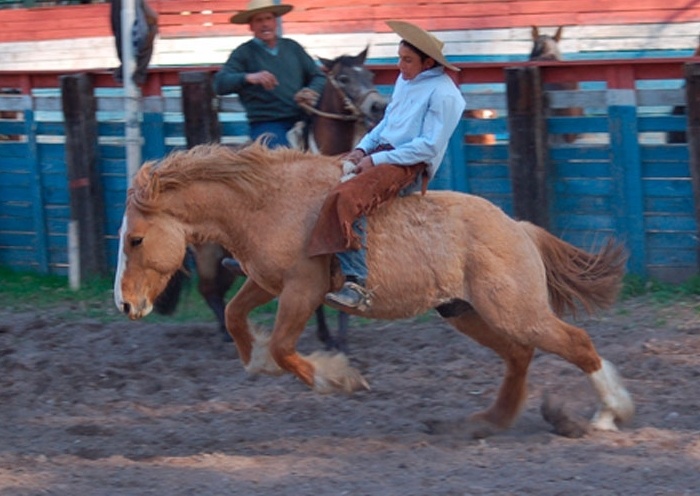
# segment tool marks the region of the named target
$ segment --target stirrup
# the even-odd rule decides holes
[[[227,269],[231,272],[236,275],[246,275],[242,268],[241,264],[235,259],[230,257],[226,257],[221,260],[221,266]]]
[[[372,303],[372,292],[361,285],[350,281],[346,281],[340,290],[326,294],[325,299],[327,303],[333,304],[348,308],[356,309],[363,312],[369,309]]]

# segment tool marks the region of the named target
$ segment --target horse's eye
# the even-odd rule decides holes
[[[345,85],[349,83],[350,82],[350,78],[348,76],[344,75],[339,75],[337,78],[337,80],[340,84]]]
[[[130,243],[131,247],[135,247],[141,245],[143,241],[143,238],[141,237],[133,237],[135,238],[131,238]]]

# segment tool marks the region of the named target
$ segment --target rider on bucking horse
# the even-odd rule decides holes
[[[424,195],[429,181],[433,178],[444,156],[451,136],[461,119],[465,104],[463,95],[444,69],[459,71],[456,67],[447,62],[442,52],[443,42],[417,26],[403,21],[387,21],[388,26],[401,37],[398,52],[400,74],[396,82],[391,100],[383,118],[344,159],[355,165],[352,178],[339,184],[326,199],[312,233],[308,249],[309,257],[335,253],[339,260],[345,280],[341,290],[326,294],[326,302],[340,307],[366,309],[371,305],[371,291],[366,286],[367,275],[366,254],[366,217],[380,205],[396,197],[420,190]]]

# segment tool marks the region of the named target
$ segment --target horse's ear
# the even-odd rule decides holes
[[[557,43],[559,42],[562,36],[563,30],[563,26],[560,26],[557,30],[553,38]]]
[[[328,59],[322,57],[318,57],[318,58],[321,62],[322,63],[324,72],[328,72],[332,68],[334,60]]]
[[[533,25],[534,26],[531,26],[532,39],[535,40],[539,37],[539,31],[537,27]]]
[[[356,57],[357,62],[358,60],[359,65],[364,65],[368,53],[369,47],[369,43],[366,48],[359,54]]]

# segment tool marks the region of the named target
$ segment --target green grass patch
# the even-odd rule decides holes
[[[125,318],[116,309],[113,299],[113,278],[97,278],[87,281],[77,290],[71,290],[67,277],[15,271],[9,268],[0,266],[0,297],[4,308],[17,311],[51,310],[59,317],[65,319],[89,317],[106,322]],[[700,276],[692,277],[682,284],[676,285],[663,283],[653,280],[647,280],[634,276],[626,276],[620,296],[623,300],[642,296],[649,297],[651,301],[661,304],[670,303],[700,295]],[[197,282],[196,277],[188,280],[184,286],[176,312],[170,316],[151,314],[146,318],[152,321],[175,322],[215,322],[214,315],[197,290]],[[274,300],[254,310],[251,314],[251,320],[262,325],[272,326],[278,303]],[[227,299],[231,298],[245,281],[239,277],[227,295]],[[330,325],[336,322],[337,310],[327,309],[327,318]],[[369,320],[357,317],[355,321],[358,326]],[[429,320],[429,315],[420,317]]]
[[[95,278],[84,282],[78,290],[70,289],[68,277],[15,271],[6,267],[0,267],[0,298],[5,309],[17,311],[51,310],[59,317],[66,319],[87,317],[105,321],[119,320],[126,318],[118,312],[113,299],[113,278]],[[146,318],[150,321],[175,322],[216,322],[215,316],[197,290],[197,278],[186,281],[183,287],[176,312],[170,316],[163,316],[153,313]],[[273,321],[277,306],[275,300],[256,309],[251,315],[251,319],[262,324]],[[239,278],[227,294],[227,299],[231,298],[244,282],[244,278]]]
[[[622,290],[620,296],[623,300],[636,297],[647,296],[659,303],[669,303],[688,298],[700,295],[700,276],[693,276],[681,284],[675,284],[665,283],[652,279],[644,279],[638,276],[630,275],[625,277]]]

